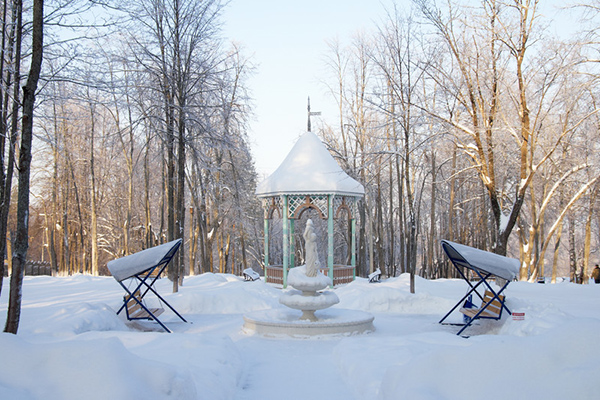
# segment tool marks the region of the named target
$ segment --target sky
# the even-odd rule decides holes
[[[329,53],[327,42],[338,40],[342,45],[349,43],[358,32],[370,33],[385,19],[386,11],[392,5],[392,0],[306,0],[300,1],[278,0],[231,0],[223,12],[223,33],[226,38],[242,45],[245,53],[256,67],[255,73],[248,82],[254,106],[254,113],[249,132],[250,143],[260,181],[275,171],[299,137],[307,128],[307,98],[311,98],[311,112],[321,112],[321,116],[312,118],[313,132],[322,123],[336,124],[338,116],[336,104],[325,83],[329,75],[326,65],[326,58]],[[552,18],[556,16],[556,3],[564,7],[562,0],[545,0],[543,13]],[[554,26],[561,31],[573,24],[560,23]],[[410,0],[395,0],[398,5],[410,6]]]
[[[337,119],[336,105],[324,82],[327,72],[325,61],[328,51],[327,41],[338,40],[342,43],[347,43],[360,31],[370,31],[386,12],[382,3],[376,0],[315,0],[293,1],[271,0],[232,0],[224,10],[223,17],[225,37],[242,45],[245,53],[256,66],[256,71],[248,83],[254,102],[254,117],[251,122],[249,136],[259,178],[272,173],[281,163],[298,138],[307,128],[307,98],[311,99],[311,111],[322,113],[320,117],[312,117],[313,132],[320,122],[334,123]]]

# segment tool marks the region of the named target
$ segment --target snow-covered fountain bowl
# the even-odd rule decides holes
[[[280,337],[311,338],[325,336],[349,336],[373,332],[375,329],[373,325],[374,315],[362,311],[337,308],[332,308],[317,312],[318,321],[301,320],[302,311],[281,308],[253,312],[244,316],[244,332],[251,334],[257,334],[267,337]]]
[[[302,311],[303,313],[300,319],[314,322],[319,321],[314,311],[325,309],[339,303],[339,299],[335,293],[330,291],[318,291],[326,288],[332,283],[331,279],[323,274],[322,272],[318,271],[316,276],[310,277],[306,275],[306,266],[299,266],[301,267],[290,269],[288,277],[288,284],[294,288],[282,294],[279,299],[280,303],[288,307]]]
[[[280,303],[290,308],[281,308],[257,311],[244,316],[244,331],[248,333],[255,333],[270,337],[287,336],[301,338],[335,335],[350,336],[374,331],[373,320],[373,315],[362,311],[337,308],[328,308],[340,302],[337,296],[333,291],[318,291],[328,287],[331,283],[331,279],[320,272],[314,277],[305,276],[305,266],[292,268],[288,277],[288,284],[294,288],[284,292],[279,299]]]

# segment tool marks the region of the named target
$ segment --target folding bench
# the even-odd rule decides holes
[[[145,308],[142,308],[141,304],[143,304],[140,294],[139,289],[133,293],[133,297],[129,297],[129,301],[127,301],[128,296],[126,294],[124,297],[124,304],[126,301],[126,315],[129,320],[148,319],[152,319],[152,315],[153,316],[157,317],[164,312],[164,308],[148,308],[148,313]]]
[[[253,281],[258,280],[260,279],[260,275],[255,271],[251,268],[246,268],[248,269],[243,270],[243,276],[246,281]]]
[[[515,279],[519,271],[520,265],[519,260],[506,257],[464,245],[442,240],[441,245],[446,254],[462,278],[466,281],[470,288],[467,292],[458,302],[438,323],[442,324],[451,313],[464,303],[467,298],[474,293],[481,301],[481,306],[473,308],[460,308],[461,312],[468,317],[457,334],[458,336],[478,319],[501,319],[503,309],[512,314],[505,304],[505,297],[502,293],[511,281]],[[463,268],[472,270],[478,278],[474,285],[463,272]],[[505,281],[497,285],[500,289],[495,291],[490,283],[491,279],[500,278]],[[479,286],[483,287],[483,295],[478,291]]]
[[[373,283],[380,282],[381,274],[381,270],[382,269],[378,268],[373,272],[368,275],[368,277],[369,283]]]
[[[498,299],[496,299],[491,291],[486,290],[481,304],[485,309],[480,312],[480,307],[471,307],[467,308],[463,307],[459,311],[470,319],[474,319],[477,315],[478,318],[496,319],[501,319],[503,307],[502,306],[505,296],[503,295],[498,295]]]
[[[147,307],[144,301],[145,296],[151,292],[164,304],[172,310],[183,322],[187,322],[173,307],[160,296],[153,286],[174,256],[182,242],[181,238],[177,240],[144,250],[131,255],[107,262],[107,266],[112,275],[125,291],[123,304],[117,312],[119,315],[124,309],[128,320],[137,320],[144,319],[156,321],[166,332],[172,332],[157,318],[165,309]],[[127,286],[124,282],[128,282]]]

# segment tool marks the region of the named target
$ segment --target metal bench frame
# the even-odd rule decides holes
[[[247,281],[253,281],[260,280],[260,275],[255,271],[251,268],[248,268],[243,271],[243,276],[246,282]]]
[[[451,324],[454,325],[463,325],[456,335],[461,335],[476,319],[493,319],[497,320],[501,319],[503,308],[510,315],[512,314],[506,305],[505,300],[505,296],[501,295],[508,285],[515,277],[514,265],[517,260],[508,258],[491,253],[442,240],[442,248],[462,278],[468,284],[470,288],[467,292],[456,304],[439,322],[442,325],[449,315],[464,303],[467,298],[474,292],[481,301],[481,306],[476,314],[470,318],[465,324]],[[512,265],[505,271],[496,267],[493,269],[481,264],[475,265],[457,249],[467,248],[471,251],[475,252],[484,257],[488,255],[497,261],[504,259]],[[497,317],[488,315],[484,313],[489,306],[496,300],[500,303],[500,309]],[[496,291],[490,284],[488,280],[494,278],[501,278],[506,282]],[[464,267],[474,272],[478,276],[478,280],[474,285],[463,272]],[[485,295],[481,295],[477,289],[483,285],[485,291],[490,291],[493,297],[485,303],[484,299]]]
[[[152,287],[167,267],[182,243],[181,238],[163,245],[166,249],[166,253],[158,262],[142,271],[136,272],[129,276],[117,278],[111,267],[110,261],[108,266],[116,280],[126,292],[123,303],[117,312],[117,316],[125,309],[128,320],[150,319],[156,322],[167,332],[173,332],[157,317],[162,313],[162,309],[157,310],[149,308],[144,304],[143,300],[146,295],[151,292],[165,305],[179,317],[184,322],[188,322]],[[128,302],[135,302],[148,314],[143,317],[138,317],[130,315],[128,311]],[[147,249],[119,260],[127,259],[127,261],[136,262],[136,256],[152,249]],[[123,282],[132,280],[135,284],[133,291]],[[139,295],[134,294],[139,293]]]

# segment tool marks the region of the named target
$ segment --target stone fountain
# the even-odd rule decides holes
[[[323,290],[333,285],[331,279],[320,271],[320,264],[317,252],[316,236],[312,221],[308,219],[304,235],[306,253],[305,265],[290,269],[288,276],[288,285],[293,288],[282,293],[278,302],[289,308],[266,310],[254,312],[244,316],[244,331],[251,333],[257,333],[269,336],[278,336],[282,335],[298,337],[330,335],[349,335],[370,332],[374,331],[373,321],[374,317],[366,312],[336,308],[328,309],[339,302],[339,298],[333,291]]]
[[[320,264],[317,252],[316,236],[313,225],[312,220],[308,219],[304,234],[306,254],[305,265],[290,270],[288,277],[288,284],[295,289],[283,293],[279,299],[280,303],[288,307],[303,311],[300,320],[306,320],[314,322],[319,319],[315,316],[315,311],[328,308],[340,302],[339,299],[335,293],[331,291],[320,291],[332,285],[331,279],[320,271]]]

